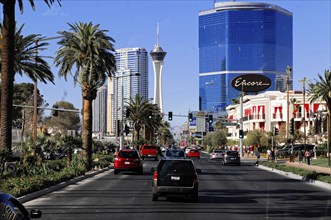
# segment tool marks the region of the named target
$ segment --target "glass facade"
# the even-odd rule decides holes
[[[286,75],[285,71],[287,66],[292,66],[293,55],[292,18],[292,14],[284,9],[274,5],[258,3],[228,2],[226,3],[215,3],[215,8],[210,10],[203,11],[199,13],[199,91],[200,111],[206,111],[219,112],[225,111],[225,107],[231,104],[233,99],[237,98],[240,92],[231,87],[231,80],[240,75],[247,74],[262,74],[270,79],[272,84],[267,90],[273,90],[286,91]],[[290,90],[292,87],[292,74],[290,77]]]

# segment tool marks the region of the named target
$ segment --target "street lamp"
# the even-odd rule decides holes
[[[117,86],[116,93],[117,93],[116,98],[116,126],[115,130],[116,128],[115,134],[116,132],[116,143],[118,140],[118,79],[121,78],[122,78],[121,83],[121,124],[121,128],[119,136],[120,136],[120,150],[123,149],[124,145],[124,125],[125,127],[124,118],[124,95],[124,91],[123,78],[125,77],[136,76],[140,76],[140,73],[130,74],[125,75],[123,74],[127,71],[121,71],[122,74],[118,76],[114,76],[116,77],[116,88]],[[127,70],[128,72],[131,70]]]

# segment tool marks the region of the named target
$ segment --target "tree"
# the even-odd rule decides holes
[[[14,34],[12,42],[14,50],[11,55],[13,60],[9,62],[8,48],[6,47],[7,39],[5,35],[7,25],[4,20],[5,25],[0,27],[3,37],[1,40],[0,58],[2,87],[1,88],[1,107],[0,128],[1,132],[0,141],[0,149],[11,151],[11,143],[12,113],[14,86],[14,77],[15,73],[19,73],[21,75],[25,74],[34,81],[40,80],[45,83],[48,81],[54,83],[54,76],[49,66],[42,56],[36,56],[38,50],[44,50],[48,43],[35,44],[43,38],[35,34],[24,36],[22,34],[23,25],[18,28]]]
[[[1,112],[0,123],[0,151],[11,151],[11,142],[12,136],[11,132],[12,128],[12,116],[13,94],[13,89],[15,70],[15,43],[15,8],[16,0],[0,0],[0,3],[3,4],[3,23],[1,30],[2,37],[1,48],[2,53],[1,58],[1,80],[2,84],[1,93],[1,103],[0,108]],[[23,0],[17,0],[21,12],[23,13]],[[47,5],[49,6],[54,3],[55,0],[44,0]],[[34,1],[32,0],[28,0],[33,9],[35,8]],[[60,0],[56,1],[60,4]]]
[[[50,116],[46,118],[45,117],[44,123],[46,127],[47,128],[51,128],[53,131],[53,133],[57,133],[61,135],[66,135],[68,130],[71,130],[78,131],[80,128],[81,123],[79,113],[74,112],[64,111],[58,110],[58,115],[56,116]],[[58,101],[60,102],[56,102],[53,106],[53,109],[56,105],[59,109],[73,110],[76,110],[75,106],[72,103],[64,101]]]
[[[64,31],[58,32],[63,38],[57,43],[61,46],[56,55],[54,62],[56,66],[60,66],[59,72],[59,76],[66,78],[73,73],[70,71],[74,68],[73,78],[75,84],[79,84],[82,90],[83,108],[82,135],[83,154],[86,164],[87,171],[92,168],[92,101],[96,98],[97,90],[105,84],[107,77],[111,77],[116,70],[116,62],[114,54],[115,50],[113,44],[115,42],[111,37],[106,35],[107,30],[100,30],[98,25],[94,25],[91,23],[80,23],[67,24],[71,27],[69,32]]]
[[[160,108],[155,104],[153,104],[149,103],[149,112],[147,115],[145,127],[145,136],[144,138],[149,141],[154,142],[154,137],[155,131],[156,133],[158,129],[162,124],[162,117],[160,113]]]
[[[22,132],[22,135],[32,135],[33,126],[33,108],[23,107],[15,107],[14,105],[13,112],[13,127],[20,128]],[[33,104],[33,97],[34,85],[31,83],[21,83],[19,84],[14,84],[13,102],[17,105],[30,106],[34,105]],[[48,105],[43,98],[43,96],[39,93],[39,89],[37,93],[38,106],[48,106]],[[38,109],[38,120],[41,121],[44,110],[42,109]]]
[[[328,165],[331,166],[330,158],[331,140],[331,119],[330,115],[331,111],[331,74],[330,70],[325,70],[324,73],[324,79],[322,75],[318,74],[318,79],[315,79],[315,83],[310,83],[309,85],[308,92],[310,103],[312,103],[317,100],[321,99],[325,101],[327,105],[327,138],[328,142],[327,146],[328,158]]]
[[[247,134],[246,140],[245,141],[247,145],[252,145],[258,147],[256,148],[260,148],[263,144],[264,143],[268,143],[267,139],[268,139],[267,135],[264,133],[263,133],[261,129],[254,129],[256,130],[249,131]]]
[[[127,119],[131,121],[133,125],[134,133],[134,141],[137,142],[140,138],[140,131],[147,123],[148,117],[150,114],[150,103],[141,96],[137,94],[134,98],[130,97],[130,99],[128,103],[127,104],[127,109],[129,109],[130,113],[129,117]]]

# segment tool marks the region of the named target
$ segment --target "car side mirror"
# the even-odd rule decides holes
[[[199,174],[201,173],[201,169],[196,169],[196,173]]]

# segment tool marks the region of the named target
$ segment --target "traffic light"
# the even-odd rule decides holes
[[[244,133],[243,130],[239,130],[239,138],[243,138],[244,137]]]
[[[193,120],[193,114],[191,113],[190,112],[188,118],[189,116],[189,122],[192,122]]]
[[[173,116],[172,112],[168,112],[168,120],[171,121],[172,121],[172,116]]]
[[[130,115],[130,113],[131,113],[129,108],[126,108],[126,117],[127,119]]]
[[[279,131],[279,129],[275,127],[274,130],[274,136],[277,136]]]
[[[128,125],[125,125],[125,127],[124,131],[126,134],[127,136],[130,132],[130,129]]]
[[[54,105],[53,108],[56,110],[53,110],[53,114],[51,115],[55,116],[58,116],[58,112],[57,108],[58,110],[58,105]]]
[[[290,134],[293,135],[294,135],[294,126],[295,128],[294,122],[294,118],[291,118],[290,123]]]
[[[208,121],[211,125],[213,122],[213,115],[209,115],[208,117]]]

